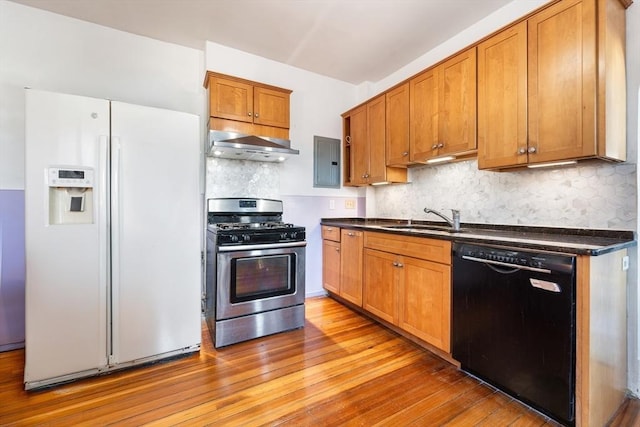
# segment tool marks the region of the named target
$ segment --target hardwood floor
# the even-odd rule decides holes
[[[215,350],[204,326],[201,353],[178,359],[83,380],[36,392],[25,392],[22,385],[24,350],[0,353],[0,425],[46,425],[50,426],[105,425],[139,425],[320,426],[356,425],[417,426],[553,426],[557,424],[489,386],[469,376],[418,346],[328,298],[307,299],[305,328]],[[640,411],[636,400],[632,400],[613,422],[615,426],[637,425]]]

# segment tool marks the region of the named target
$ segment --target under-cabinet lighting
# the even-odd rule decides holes
[[[439,163],[446,162],[456,159],[455,158],[454,156],[443,156],[445,157],[440,157],[427,160],[426,163],[429,164]]]
[[[217,156],[219,156],[223,154],[223,152],[219,150],[215,150],[213,154]]]
[[[390,182],[386,182],[387,181],[383,182],[379,182],[373,183],[371,185],[377,186],[380,185],[385,185],[390,184]]]
[[[278,161],[282,162],[283,161],[287,158],[281,156],[281,157],[278,158]]]
[[[553,167],[569,165],[572,165],[577,163],[578,162],[574,160],[572,161],[564,161],[556,162],[544,163],[527,165],[528,168],[536,168]]]

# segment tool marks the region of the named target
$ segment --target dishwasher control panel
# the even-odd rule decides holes
[[[529,250],[516,250],[505,248],[473,245],[471,244],[458,244],[454,249],[454,255],[462,258],[478,260],[484,260],[507,265],[529,267],[554,271],[565,271],[572,268],[575,262],[575,258],[570,255],[528,251]]]

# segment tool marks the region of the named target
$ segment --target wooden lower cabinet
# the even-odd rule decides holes
[[[340,291],[339,295],[346,300],[358,306],[362,306],[363,256],[363,232],[345,229],[341,229],[341,255],[340,268],[341,274]]]
[[[451,266],[413,258],[405,257],[402,262],[403,284],[400,288],[399,302],[400,310],[400,328],[450,354],[451,304]]]
[[[339,294],[340,290],[341,243],[330,240],[323,240],[323,287],[328,291]]]
[[[403,330],[447,353],[450,353],[451,289],[450,243],[431,239],[375,233],[365,233],[363,299],[363,308],[383,320],[399,327]],[[421,259],[414,257],[418,252],[422,257],[431,259]],[[410,252],[413,256],[405,256]]]
[[[399,288],[402,278],[397,255],[385,252],[369,249],[364,249],[364,255],[363,308],[380,318],[395,325],[399,323],[398,315],[399,311],[398,302]]]

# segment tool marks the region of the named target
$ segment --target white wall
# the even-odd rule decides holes
[[[23,189],[24,135],[24,86],[34,88],[115,100],[182,111],[202,115],[205,92],[202,87],[204,63],[203,52],[119,31],[6,1],[0,0],[0,154],[0,189]]]

